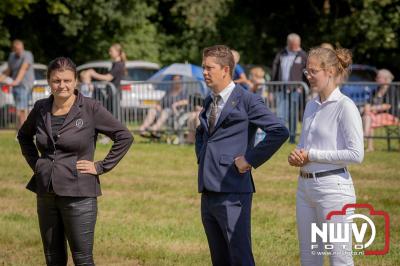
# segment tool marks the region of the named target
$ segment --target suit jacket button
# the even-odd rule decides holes
[[[57,138],[60,138],[60,135],[58,133]]]

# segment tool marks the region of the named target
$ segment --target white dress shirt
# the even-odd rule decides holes
[[[361,163],[364,156],[364,151],[362,121],[359,111],[351,99],[341,93],[337,87],[330,95],[326,101],[320,102],[319,96],[307,103],[303,119],[302,131],[298,148],[302,148],[308,151],[308,155],[310,162],[300,169],[304,172],[318,172],[336,169],[345,167],[351,163]]]
[[[232,92],[236,85],[235,84],[232,80],[227,87],[222,90],[219,94],[220,95],[222,99],[219,101],[218,106],[218,110],[214,126],[216,125],[220,116],[221,112],[222,111]],[[206,115],[208,121],[211,111],[211,103],[209,107],[208,108]],[[211,96],[213,100],[215,96],[218,96],[213,93],[211,93]]]

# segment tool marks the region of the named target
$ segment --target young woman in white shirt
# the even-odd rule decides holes
[[[330,266],[353,265],[351,233],[349,242],[331,243],[323,243],[321,238],[317,235],[316,242],[312,242],[311,233],[312,223],[316,223],[321,230],[324,222],[342,223],[351,222],[346,218],[353,213],[354,209],[347,209],[345,215],[334,215],[329,221],[326,216],[332,211],[340,211],[344,205],[357,202],[351,176],[346,165],[353,163],[361,163],[364,155],[362,121],[359,111],[351,99],[342,94],[339,89],[340,83],[347,77],[351,60],[351,53],[346,49],[339,49],[335,50],[318,47],[310,51],[304,73],[309,81],[312,90],[318,94],[315,98],[308,102],[304,113],[302,131],[299,144],[296,149],[291,152],[288,158],[289,165],[300,167],[300,173],[298,179],[298,188],[296,198],[296,212],[301,262],[301,266],[323,266],[323,255],[329,255]],[[334,244],[327,248],[326,244]]]

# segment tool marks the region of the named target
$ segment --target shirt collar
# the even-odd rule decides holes
[[[22,55],[17,55],[14,51],[14,57],[18,58],[18,59],[23,57],[25,53],[25,49],[21,54]]]
[[[223,89],[219,94],[221,97],[224,104],[228,99],[230,95],[235,87],[235,83],[232,81],[231,81],[228,86]],[[215,95],[212,93],[211,95],[214,100]]]
[[[329,96],[323,103],[321,103],[320,98],[318,95],[316,98],[316,102],[321,105],[321,104],[325,103],[330,102],[335,102],[339,100],[342,96],[342,94],[339,88],[340,87],[336,87]]]
[[[286,47],[285,50],[286,54],[291,55],[296,55],[302,50],[296,51],[292,51],[288,49],[290,48]]]

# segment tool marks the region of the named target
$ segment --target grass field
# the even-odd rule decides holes
[[[197,169],[193,146],[178,146],[162,144],[150,144],[138,141],[114,171],[101,177],[103,194],[99,199],[99,213],[96,227],[95,248],[94,252],[97,265],[152,265],[156,266],[171,265],[210,265],[209,253],[204,232],[200,220],[199,207],[200,197],[197,191]],[[254,196],[252,222],[253,249],[257,265],[299,265],[299,261],[295,215],[296,169],[288,166],[286,162],[287,155],[294,146],[287,143],[271,160],[254,172],[257,192]],[[35,195],[24,188],[31,175],[31,171],[21,156],[13,131],[2,131],[0,138],[0,265],[44,265],[44,261],[35,208]],[[391,219],[391,252],[384,256],[355,256],[355,265],[400,265],[400,152],[387,152],[382,142],[378,151],[366,154],[363,164],[349,167],[354,179],[358,202],[373,204],[376,209],[388,211]],[[96,157],[101,159],[106,153],[109,146],[98,145]],[[378,240],[382,240],[382,234],[377,234]]]

